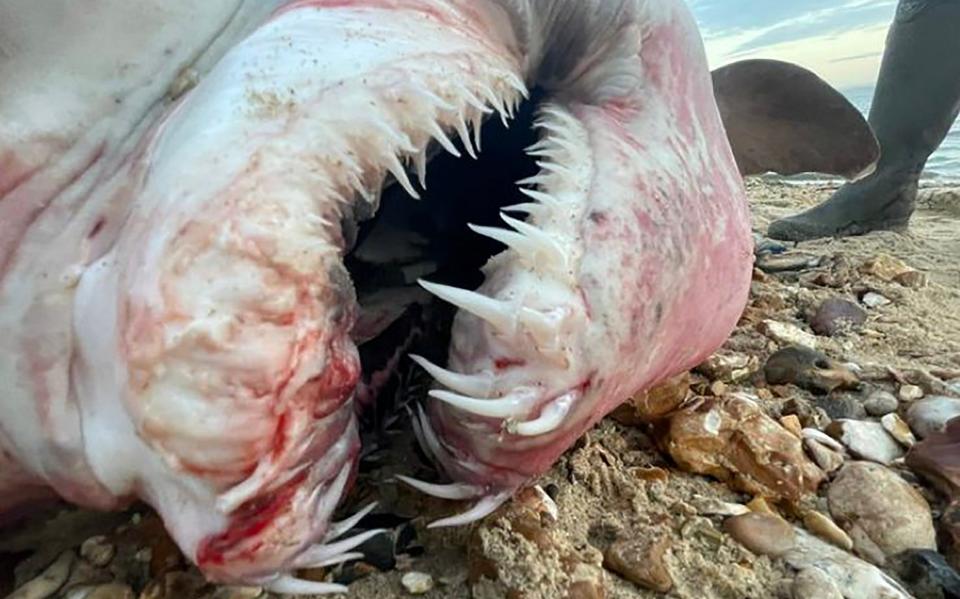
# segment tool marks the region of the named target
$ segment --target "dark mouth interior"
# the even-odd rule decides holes
[[[395,308],[405,301],[408,307],[386,329],[360,346],[366,393],[375,395],[377,400],[366,403],[363,419],[368,434],[380,435],[398,419],[407,397],[414,397],[419,374],[405,353],[417,353],[440,365],[445,364],[454,307],[432,300],[412,302],[401,290],[418,289],[417,278],[474,290],[484,281],[480,269],[491,256],[505,249],[500,243],[472,232],[466,224],[504,226],[499,214],[502,207],[530,201],[518,191],[517,181],[537,174],[538,166],[523,150],[537,141],[538,135],[533,126],[536,109],[544,94],[535,89],[528,100],[523,103],[507,129],[496,115],[489,116],[482,129],[482,144],[477,160],[471,159],[458,143],[462,158],[443,151],[436,154],[427,168],[427,184],[419,201],[411,197],[397,184],[384,191],[378,215],[360,224],[354,249],[345,259],[356,289],[361,309],[378,292],[382,299],[384,290],[392,287],[401,292],[387,296]],[[383,235],[388,229],[400,234]]]

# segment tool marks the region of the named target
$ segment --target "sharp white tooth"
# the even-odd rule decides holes
[[[332,543],[314,545],[296,557],[292,565],[299,569],[314,568],[317,564],[325,562],[328,560],[357,547],[373,537],[386,532],[385,529],[376,529],[363,532],[343,540]]]
[[[496,111],[499,115],[505,127],[509,128],[509,122],[506,115],[506,108],[502,99],[490,88],[486,86],[482,86],[481,91],[486,98],[489,104],[493,106]]]
[[[500,301],[475,292],[440,284],[431,283],[422,279],[418,281],[427,291],[456,306],[488,322],[500,332],[509,333],[513,331],[515,326],[515,318],[512,310],[508,305]]]
[[[549,141],[545,138],[539,140],[533,144],[525,148],[524,147],[524,152],[528,152],[541,150],[549,147]]]
[[[416,154],[413,159],[419,182],[422,189],[426,190],[427,157],[427,151],[426,148]]]
[[[572,392],[565,394],[546,405],[541,412],[540,416],[536,419],[516,424],[508,427],[509,431],[522,436],[535,436],[545,434],[554,430],[559,427],[570,410],[578,394]]]
[[[316,595],[340,593],[348,593],[348,587],[340,584],[316,582],[297,578],[289,575],[282,575],[265,585],[265,589],[270,592],[285,595]]]
[[[483,115],[482,113],[478,113],[474,118],[472,124],[474,135],[474,145],[478,153],[482,151],[481,146],[482,137]]]
[[[520,77],[513,73],[507,72],[506,77],[509,84],[525,99],[529,99],[529,92],[524,82]]]
[[[461,154],[451,140],[437,123],[433,123],[431,129],[431,133],[437,140],[449,153],[458,158],[460,158]]]
[[[512,227],[525,238],[535,244],[538,253],[545,255],[554,261],[554,263],[560,266],[566,266],[567,262],[567,256],[565,251],[550,234],[543,230],[518,219],[513,218],[506,214],[501,212],[500,216],[506,223]]]
[[[371,512],[377,506],[377,502],[373,502],[362,509],[352,516],[341,521],[335,522],[331,524],[325,537],[325,541],[333,540],[351,529],[359,523],[361,519]]]
[[[482,496],[484,492],[484,488],[477,486],[464,483],[455,483],[443,485],[424,482],[413,478],[401,475],[396,475],[397,479],[414,488],[430,496],[446,499],[455,500],[461,500],[474,498]]]
[[[533,176],[522,179],[516,182],[516,185],[520,186],[525,185],[534,185],[536,186],[544,184],[548,182],[549,178],[542,174],[538,174]]]
[[[388,161],[387,168],[393,175],[403,188],[415,199],[420,199],[420,196],[413,187],[409,179],[403,166],[395,154],[389,154],[387,160]]]
[[[546,171],[568,176],[572,176],[572,172],[566,167],[560,165],[554,162],[538,161],[536,163],[538,167]]]
[[[483,518],[492,513],[511,497],[515,490],[511,489],[494,495],[486,496],[475,504],[472,508],[460,514],[435,521],[428,525],[428,528],[435,528],[453,526],[460,526],[474,522]]]
[[[493,239],[505,245],[523,255],[530,256],[537,253],[538,247],[532,240],[525,238],[522,234],[504,229],[495,227],[491,227],[468,224],[468,227],[477,234]]]
[[[531,215],[540,213],[543,208],[542,204],[531,202],[502,207],[501,210],[507,212],[514,212],[527,214]]]
[[[553,196],[547,193],[535,190],[520,188],[519,191],[523,194],[540,203],[552,207],[559,206],[560,202]]]
[[[421,89],[421,93],[428,98],[428,100],[434,104],[437,108],[444,111],[453,112],[457,110],[455,105],[442,98],[438,95],[426,89]]]
[[[476,375],[469,375],[453,372],[437,366],[420,356],[411,354],[410,357],[442,385],[452,390],[466,395],[478,397],[489,397],[493,388],[493,376],[480,374]]]
[[[532,390],[516,390],[503,398],[493,399],[480,399],[466,396],[443,390],[432,390],[427,393],[432,397],[475,415],[492,418],[516,418],[525,415],[537,398]]]
[[[469,89],[465,87],[461,87],[461,91],[466,102],[481,113],[480,117],[482,120],[482,114],[493,114],[493,109],[489,108],[480,98]]]
[[[456,124],[457,131],[464,147],[472,159],[477,159],[477,155],[472,146],[469,129],[465,120],[462,115],[461,115]]]
[[[340,564],[349,561],[358,560],[363,558],[364,554],[360,552],[347,552],[319,562],[313,567],[317,568],[328,567],[328,566]]]

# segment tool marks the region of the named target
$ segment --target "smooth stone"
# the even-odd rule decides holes
[[[621,539],[614,542],[604,554],[604,566],[628,580],[644,588],[663,593],[667,592],[673,587],[674,581],[665,560],[665,555],[670,547],[669,537],[663,536],[654,539],[641,537],[635,538]]]
[[[815,566],[811,566],[802,570],[796,575],[791,588],[792,599],[844,599],[843,595],[831,577]]]
[[[888,433],[899,443],[903,446],[909,449],[916,444],[916,439],[906,422],[896,413],[891,413],[881,417],[881,424]]]
[[[902,401],[909,402],[921,399],[924,395],[924,392],[922,388],[916,385],[906,384],[901,386],[898,392],[899,397]]]
[[[251,587],[231,586],[229,587],[220,587],[211,595],[210,599],[257,599],[264,595],[264,590],[260,587]]]
[[[6,599],[45,599],[54,595],[66,583],[75,560],[75,555],[69,551],[63,553],[37,577],[31,580],[7,596]]]
[[[796,547],[784,556],[785,561],[792,567],[802,572],[811,567],[817,568],[828,576],[845,599],[912,599],[911,595],[894,579],[875,566],[860,559],[804,531],[799,528],[796,532]]]
[[[804,445],[810,455],[818,466],[825,472],[829,474],[834,472],[840,468],[844,462],[844,456],[838,452],[828,448],[822,444],[810,438],[804,439]]]
[[[850,462],[845,465],[828,488],[826,494],[830,512],[835,521],[846,527],[857,525],[888,557],[909,549],[936,549],[936,535],[929,504],[913,487],[892,471],[880,465],[867,462]],[[853,537],[855,547],[858,540]]]
[[[947,597],[960,597],[960,575],[947,561],[942,554],[929,550],[910,550],[894,557],[888,565],[891,570],[910,587],[916,597],[938,597],[945,592]]]
[[[849,536],[832,520],[823,514],[812,510],[807,512],[803,516],[803,522],[805,527],[822,539],[827,541],[840,548],[848,551],[853,549],[853,542]]]
[[[843,443],[854,456],[886,465],[904,456],[905,451],[889,434],[880,423],[871,421],[851,420],[835,420],[826,429],[829,434]]]
[[[433,577],[429,574],[423,572],[411,571],[404,574],[401,579],[401,584],[410,595],[421,595],[426,593],[433,589],[434,585]]]
[[[821,396],[814,398],[814,405],[818,408],[824,411],[831,420],[861,420],[867,417],[866,411],[862,403],[857,399],[847,394],[840,394],[838,395]]]
[[[819,306],[809,322],[812,330],[818,335],[831,337],[846,330],[855,330],[867,320],[867,311],[857,304],[842,298],[831,298],[826,300]]]
[[[765,320],[760,323],[759,330],[761,332],[782,345],[797,345],[812,348],[816,348],[818,342],[816,336],[807,332],[795,325],[772,320]]]
[[[780,517],[757,512],[745,514],[728,518],[724,523],[724,530],[753,553],[775,557],[783,555],[795,547],[795,531],[793,527]]]
[[[874,390],[863,403],[865,410],[870,416],[881,417],[892,412],[896,411],[899,406],[899,400],[891,393],[884,390]]]
[[[857,375],[846,366],[831,359],[823,353],[807,347],[790,346],[773,353],[767,360],[764,366],[764,375],[767,382],[773,385],[793,384],[806,389],[828,393],[836,389],[855,387],[859,382]],[[857,404],[858,409],[863,409]]]
[[[930,396],[919,400],[910,405],[906,412],[906,419],[914,434],[922,439],[936,432],[942,432],[945,428],[948,421],[955,417],[960,416],[960,399],[941,396]]]
[[[861,302],[867,307],[873,309],[889,305],[893,302],[884,296],[874,292],[868,292],[861,297]]]
[[[888,282],[893,282],[899,275],[916,270],[910,267],[904,262],[898,258],[885,254],[880,254],[865,262],[861,267],[861,272],[871,275]]]

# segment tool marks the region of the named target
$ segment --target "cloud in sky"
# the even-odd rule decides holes
[[[715,68],[727,63],[748,58],[771,58],[798,63],[813,70],[832,84],[843,89],[872,84],[876,79],[887,31],[895,13],[897,0],[795,0],[791,1],[765,0],[688,0],[701,28],[711,65]]]

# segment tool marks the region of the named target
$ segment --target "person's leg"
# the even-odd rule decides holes
[[[774,239],[796,241],[821,237],[857,235],[880,229],[900,229],[906,227],[914,208],[918,180],[927,160],[945,138],[960,110],[960,0],[900,0],[896,20],[891,28],[868,120],[880,142],[881,156],[875,172],[865,179],[845,185],[824,203],[803,213],[774,222],[769,226],[768,235]]]

